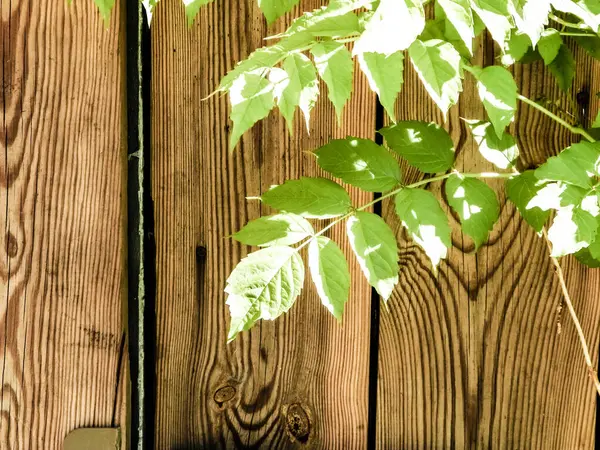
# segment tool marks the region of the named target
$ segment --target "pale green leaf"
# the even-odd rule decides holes
[[[397,242],[394,233],[381,217],[371,213],[358,211],[347,220],[347,232],[351,246],[358,260],[360,266],[368,281],[385,301],[389,299],[394,287],[397,283],[399,270]]]
[[[448,203],[458,215],[461,221],[463,232],[473,239],[475,245],[475,249],[479,248],[487,239],[489,233],[492,229],[499,216],[500,209],[496,194],[488,185],[479,179],[473,178],[463,177],[459,175],[453,175],[446,180],[445,190]]]
[[[483,69],[475,68],[474,73],[478,81],[478,92],[490,120],[496,132],[498,138],[501,138],[507,125],[513,121],[517,103],[517,86],[510,72],[504,68],[499,66],[490,66]]]
[[[418,121],[401,121],[394,125],[384,128],[379,131],[384,137],[389,147],[399,154],[415,167],[426,173],[444,172],[453,166],[455,155],[452,140],[446,131],[437,124]]]
[[[242,135],[258,121],[266,117],[274,106],[274,101],[273,84],[258,73],[247,73],[236,79],[229,91],[229,97],[231,105],[231,112],[230,117],[233,123],[233,126],[230,137],[230,149],[234,148]]]
[[[351,200],[345,189],[333,181],[323,178],[316,178],[302,177],[297,180],[288,180],[284,184],[272,187],[269,191],[263,194],[261,198],[264,203],[276,209],[300,215],[304,217],[322,219],[336,217],[348,213],[351,207]]]
[[[432,263],[434,269],[438,266],[440,261],[447,257],[447,251],[451,246],[451,231],[447,217],[435,196],[430,192],[423,189],[405,188],[396,195],[395,202],[395,208],[397,214],[415,242],[422,247]]]
[[[400,168],[395,158],[384,148],[370,140],[351,137],[344,139],[333,140],[324,146],[315,151],[318,165],[324,170],[352,185],[369,192],[384,192],[390,190],[400,183],[401,179]]]
[[[306,12],[301,16],[293,21],[289,28],[280,36],[290,36],[300,33],[305,33],[317,37],[342,37],[359,34],[362,30],[358,16],[352,11],[358,8],[368,2],[332,2],[327,6],[322,7],[313,11]]]
[[[108,27],[110,20],[110,15],[115,3],[115,0],[93,0],[98,8],[101,15],[104,21],[106,26]]]
[[[294,6],[298,4],[299,0],[257,0],[259,7],[263,13],[269,24],[273,23],[277,19],[286,13],[292,10]]]
[[[526,171],[519,175],[511,178],[507,181],[506,188],[506,192],[508,199],[514,203],[524,220],[537,232],[541,232],[542,228],[550,215],[550,211],[531,204],[532,199],[536,197],[540,191],[545,186],[535,176],[534,171]]]
[[[475,35],[472,11],[468,0],[438,0],[437,3],[443,10],[448,21],[457,32],[468,51],[472,54],[472,41]]]
[[[328,88],[328,97],[333,104],[338,118],[338,122],[341,121],[341,115],[344,106],[351,96],[353,85],[353,63],[351,55],[345,45],[332,41],[322,41],[314,46],[311,51],[315,59],[316,66],[320,76],[325,82]]]
[[[473,10],[485,25],[488,29],[494,40],[503,48],[505,42],[509,39],[512,27],[513,27],[512,20],[507,8],[508,4],[507,0],[471,0],[471,6]]]
[[[594,177],[600,176],[600,143],[581,142],[572,145],[563,151],[557,156],[549,158],[543,165],[536,169],[535,174],[538,179],[545,181],[561,181],[585,188],[591,188],[594,182]]]
[[[510,134],[505,133],[499,138],[495,132],[492,125],[488,122],[472,121],[467,121],[471,129],[474,139],[478,145],[479,151],[484,158],[500,169],[507,169],[513,167],[519,155],[519,151],[514,139]]]
[[[282,246],[295,244],[315,233],[310,223],[305,219],[295,214],[287,213],[282,213],[269,216],[261,217],[249,222],[240,230],[232,235],[234,239],[246,245],[259,246]]]
[[[259,320],[273,320],[289,310],[300,293],[304,282],[304,266],[301,258],[295,249],[282,246],[276,246],[263,249],[250,254],[239,263],[228,278],[225,291],[228,295],[226,303],[230,309],[231,321],[227,341],[231,342],[242,331],[248,330]]]
[[[365,25],[365,30],[355,43],[353,51],[354,55],[370,52],[389,55],[408,48],[415,40],[423,30],[425,25],[425,17],[422,4],[415,0],[381,0],[378,7]]]
[[[563,43],[560,34],[557,30],[549,28],[549,29],[544,30],[538,43],[538,50],[540,54],[544,60],[545,65],[549,65],[556,58]]]
[[[513,29],[510,34],[510,38],[504,42],[503,49],[503,54],[501,60],[503,65],[507,66],[511,65],[520,60],[526,55],[531,46],[530,38],[525,34]]]
[[[548,231],[548,238],[552,244],[552,249],[551,256],[558,257],[575,253],[588,246],[592,243],[596,235],[598,227],[598,221],[593,215],[581,208],[569,206],[569,207],[559,209],[555,217],[552,225]]]
[[[319,88],[317,76],[315,68],[310,60],[304,55],[300,53],[294,53],[286,58],[283,63],[283,70],[272,70],[269,75],[269,79],[275,84],[275,95],[277,99],[277,104],[283,116],[286,120],[290,133],[293,131],[293,120],[296,107],[299,106],[304,115],[307,129],[309,129],[310,114],[315,104],[319,94]]]
[[[583,1],[563,0],[551,0],[552,6],[559,11],[572,14],[579,18],[596,32],[600,32],[600,5],[594,0]]]
[[[309,243],[308,256],[308,263],[312,278],[320,298],[323,304],[338,321],[341,321],[345,305],[349,297],[350,285],[350,275],[347,261],[343,253],[335,242],[324,236],[318,236]]]
[[[548,23],[548,15],[550,12],[550,0],[514,0],[508,4],[513,18],[518,30],[526,34],[530,37],[533,46],[536,46],[545,27]]]
[[[188,22],[188,26],[191,26],[201,7],[213,2],[213,0],[183,0],[185,7],[186,17]]]
[[[443,41],[434,39],[423,42],[419,40],[415,41],[409,48],[409,55],[416,70],[428,93],[441,110],[445,118],[449,108],[458,102],[459,94],[462,90],[462,82],[460,74],[460,63],[461,59],[460,55],[451,44]]]
[[[571,88],[575,74],[576,64],[571,50],[564,44],[560,48],[558,54],[548,66],[551,72],[555,78],[560,88],[566,92]]]
[[[380,102],[387,112],[391,119],[395,122],[395,114],[394,105],[402,86],[403,80],[403,65],[404,57],[403,52],[398,52],[387,55],[380,53],[367,52],[358,54],[358,59],[361,69],[365,74],[372,90],[378,95]]]

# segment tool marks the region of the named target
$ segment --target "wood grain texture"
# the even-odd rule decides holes
[[[0,152],[0,449],[59,449],[69,431],[81,427],[115,427],[124,423],[124,381],[127,367],[121,308],[124,292],[124,166],[122,62],[119,12],[113,13],[110,29],[106,29],[92,1],[76,1],[70,8],[65,1],[0,0],[1,95]]]
[[[153,189],[157,251],[157,366],[156,449],[222,448],[365,448],[367,429],[369,337],[371,292],[351,257],[353,284],[352,293],[341,328],[322,306],[307,276],[304,290],[289,314],[272,322],[262,322],[228,346],[225,342],[230,318],[223,291],[228,274],[249,249],[225,238],[250,220],[267,213],[258,202],[245,200],[289,179],[318,174],[314,158],[302,151],[315,149],[334,136],[374,137],[375,101],[363,76],[356,76],[352,103],[345,110],[342,129],[337,128],[334,112],[326,97],[325,86],[314,114],[309,137],[303,129],[302,119],[297,115],[294,136],[290,136],[278,112],[245,135],[233,153],[228,152],[229,110],[226,97],[200,101],[214,90],[223,74],[252,50],[263,45],[262,38],[281,29],[283,24],[268,30],[254,0],[224,1],[203,8],[195,25],[188,30],[181,1],[165,0],[158,5],[152,24],[153,104]],[[351,255],[341,227],[333,229],[330,236],[341,242],[344,253]],[[356,203],[366,203],[372,196],[351,191]],[[300,6],[304,10],[320,6],[320,1],[304,1]]]
[[[475,255],[472,241],[461,234],[456,214],[451,216],[453,246],[436,276],[423,253],[407,236],[396,219],[391,202],[384,205],[384,217],[395,226],[401,245],[401,268],[400,283],[381,318],[377,415],[377,443],[381,449],[475,448],[480,449],[593,449],[596,402],[595,391],[588,377],[576,333],[566,310],[559,314],[561,292],[544,243],[522,220],[511,203],[507,203],[501,181],[489,183],[497,191],[501,205],[501,216],[487,243]],[[531,108],[520,105],[515,124],[511,126],[516,135],[525,167],[538,165],[573,141],[569,132]],[[571,257],[562,259],[569,287],[595,359],[600,338],[600,272],[585,269]],[[459,105],[451,110],[446,126],[455,142],[459,170],[478,172],[495,170],[479,154],[460,117],[484,119],[485,115],[471,76],[467,77]],[[413,69],[407,65],[405,82],[398,107],[400,119],[416,119],[443,122],[442,116],[429,99]],[[534,99],[545,97],[570,108],[542,63],[517,67],[513,71],[521,93]],[[600,66],[578,50],[576,55],[577,65],[576,91],[586,88],[592,94],[592,112],[597,111],[598,78]],[[486,39],[480,43],[475,64],[491,64],[498,55]],[[441,183],[429,186],[449,212]],[[412,182],[422,175],[406,167],[406,182]]]

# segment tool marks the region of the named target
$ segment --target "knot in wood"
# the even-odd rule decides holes
[[[236,393],[236,389],[233,386],[227,385],[216,390],[213,397],[214,400],[220,408],[224,403],[225,403],[233,399]]]
[[[292,404],[287,408],[286,417],[286,425],[288,433],[300,443],[305,443],[308,441],[311,426],[309,417],[306,411],[301,405],[296,403],[297,404]]]
[[[18,243],[16,238],[13,234],[9,232],[6,237],[6,249],[8,256],[12,258],[16,257],[16,256],[18,252]]]

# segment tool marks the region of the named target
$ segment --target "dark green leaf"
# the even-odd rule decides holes
[[[397,242],[393,232],[383,219],[379,216],[371,213],[358,211],[347,220],[347,233],[353,250],[364,274],[372,287],[387,301],[398,281],[398,274],[399,270]]]
[[[309,266],[312,278],[320,298],[323,304],[334,316],[339,321],[341,321],[345,305],[349,297],[350,285],[350,275],[346,258],[335,242],[324,236],[319,236],[312,240],[309,246]]]
[[[319,166],[324,170],[352,185],[371,192],[384,192],[390,190],[400,183],[401,179],[400,168],[395,158],[384,148],[367,139],[349,137],[345,139],[333,140],[315,152]]]
[[[444,172],[453,166],[455,156],[452,140],[446,131],[437,124],[418,121],[402,121],[392,126],[384,128],[379,131],[384,137],[389,147],[396,151],[412,165],[426,173]]]
[[[563,44],[560,48],[556,57],[548,66],[551,72],[555,78],[560,88],[566,92],[570,89],[574,78],[576,66],[572,53],[568,47]]]
[[[577,43],[579,45],[589,54],[595,59],[600,60],[600,37],[596,36],[582,37],[575,37],[573,38]]]
[[[395,206],[397,214],[415,242],[423,248],[435,269],[439,264],[440,260],[447,256],[447,249],[451,247],[451,231],[447,217],[435,196],[430,192],[423,189],[405,188],[398,193],[395,199]]]
[[[479,179],[471,178],[464,178],[459,175],[452,175],[446,182],[445,190],[447,198],[449,204],[458,215],[461,221],[463,231],[473,239],[476,249],[480,247],[487,239],[489,233],[498,219],[500,210],[498,201],[495,192],[485,183]]]
[[[322,219],[335,217],[345,214],[350,210],[351,202],[349,195],[339,184],[324,178],[313,178],[303,177],[297,180],[288,180],[284,184],[273,187],[260,198],[264,203],[276,209],[300,215],[309,218],[318,218]]]

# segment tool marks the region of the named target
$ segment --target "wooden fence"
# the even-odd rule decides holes
[[[435,276],[421,250],[405,236],[388,202],[379,211],[393,227],[400,242],[401,280],[385,311],[358,270],[341,227],[330,230],[351,261],[353,285],[342,327],[320,306],[316,291],[308,284],[290,314],[273,322],[264,322],[226,346],[228,316],[223,289],[228,274],[249,249],[225,238],[248,221],[269,211],[245,199],[287,179],[322,173],[305,150],[315,149],[330,138],[351,135],[373,139],[384,117],[361,72],[356,70],[353,97],[338,128],[332,106],[321,97],[308,135],[299,120],[292,135],[276,113],[246,133],[235,152],[228,152],[228,105],[225,96],[203,100],[232,65],[263,44],[263,37],[281,30],[295,13],[268,29],[253,0],[221,0],[203,9],[194,25],[188,29],[181,0],[161,0],[152,20],[149,93],[144,100],[151,119],[151,194],[154,202],[155,292],[156,332],[148,356],[154,368],[153,407],[146,413],[148,442],[156,449],[269,448],[380,449],[593,449],[595,444],[597,399],[586,372],[575,330],[566,313],[560,314],[561,293],[544,244],[506,201],[500,182],[501,217],[487,244],[475,254],[453,218],[452,251]],[[0,449],[60,449],[67,433],[80,427],[121,427],[125,449],[129,434],[135,442],[138,433],[128,427],[126,400],[129,381],[126,308],[127,226],[126,15],[136,13],[118,2],[107,30],[90,0],[61,1],[0,0],[3,117],[0,129],[0,265]],[[532,109],[521,105],[513,127],[525,162],[533,167],[569,144],[573,136]],[[596,360],[600,339],[600,270],[587,270],[572,258],[563,259],[568,285]],[[466,81],[460,104],[452,109],[445,125],[457,146],[459,166],[472,171],[492,170],[478,155],[460,117],[485,117],[472,81]],[[444,121],[408,64],[397,118]],[[541,63],[513,68],[521,92],[530,97],[566,101]],[[578,50],[575,90],[590,94],[580,105],[586,116],[597,112],[600,66]],[[491,65],[498,56],[490,39],[480,39],[475,63]],[[371,195],[350,189],[356,202],[367,203]],[[298,11],[320,6],[319,0],[302,0]],[[404,176],[410,183],[422,175],[404,166]]]

